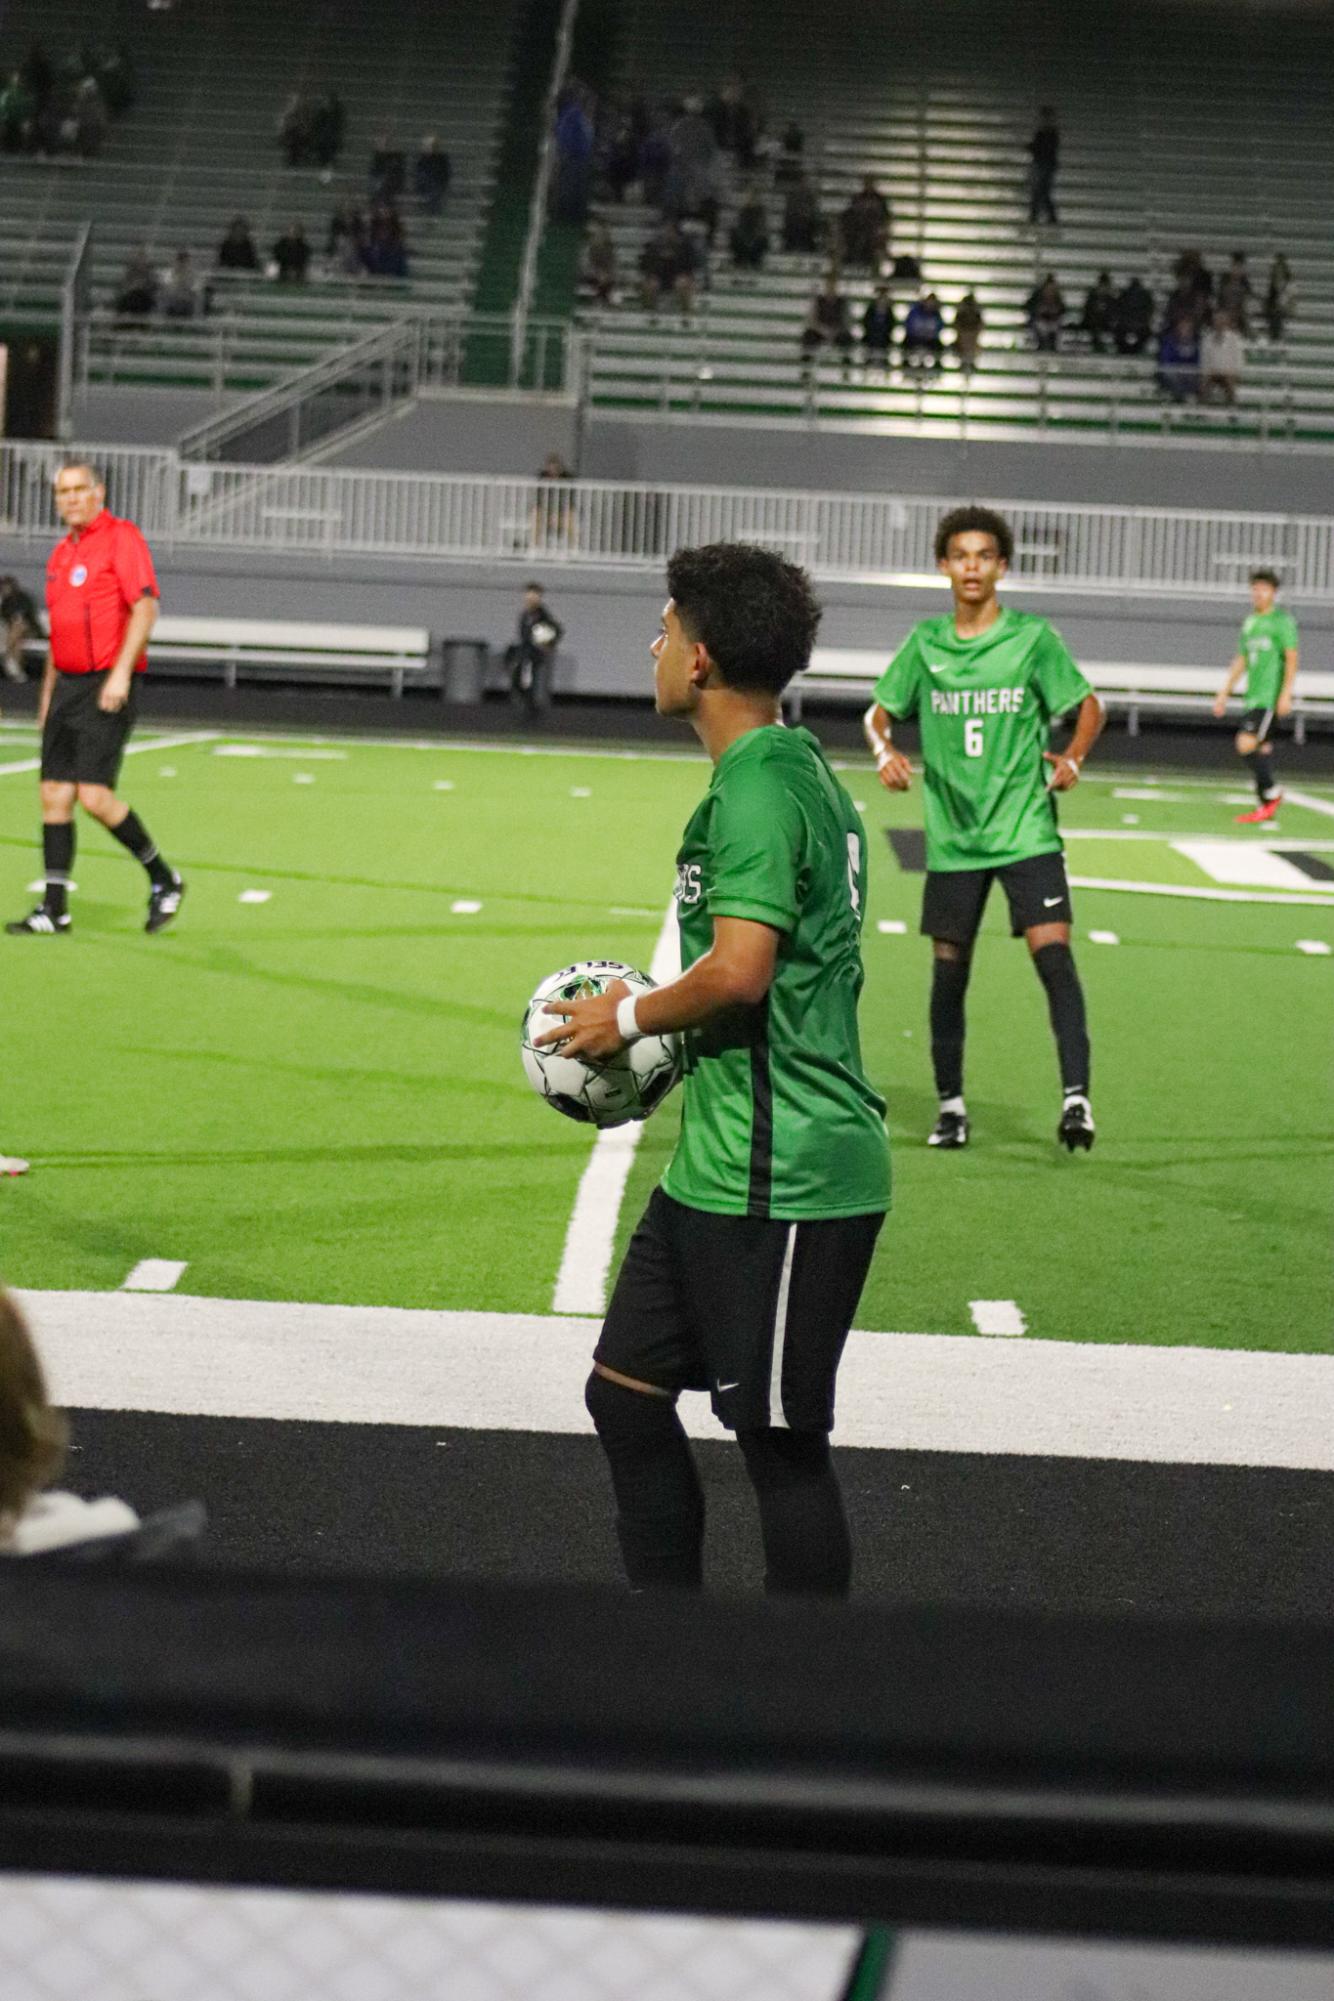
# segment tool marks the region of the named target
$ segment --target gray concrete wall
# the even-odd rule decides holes
[[[74,435],[84,443],[171,446],[185,429],[215,415],[239,399],[234,396],[216,396],[212,392],[180,389],[94,386],[76,396],[74,407]]]
[[[502,395],[425,396],[396,414],[380,428],[344,448],[332,450],[320,460],[326,465],[422,472],[465,472],[520,475],[534,475],[547,455],[555,451],[572,467],[576,456],[576,412],[573,404],[562,400],[511,399]]]
[[[824,427],[770,427],[595,416],[588,426],[582,468],[585,477],[848,492],[890,492],[951,498],[991,497],[1088,504],[1148,505],[1325,514],[1334,510],[1334,453],[1222,448],[991,440],[958,442],[871,435],[864,429],[840,431]]]

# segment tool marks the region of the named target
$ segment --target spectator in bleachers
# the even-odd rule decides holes
[[[1116,297],[1113,314],[1113,335],[1117,354],[1124,355],[1143,353],[1152,336],[1154,308],[1153,295],[1137,275],[1133,275]]]
[[[1187,249],[1180,253],[1174,267],[1174,286],[1164,306],[1163,325],[1169,328],[1182,318],[1189,319],[1197,332],[1207,320],[1212,309],[1213,293],[1213,278],[1199,251]]]
[[[77,86],[67,119],[62,122],[62,137],[67,139],[70,148],[84,158],[95,158],[101,151],[110,127],[109,114],[99,85],[94,77],[90,75],[84,77]]]
[[[595,220],[591,225],[583,247],[579,277],[581,286],[601,305],[610,306],[615,302],[618,273],[618,261],[616,248],[609,229],[605,223]]]
[[[555,135],[556,165],[551,201],[552,216],[559,222],[582,226],[587,219],[592,180],[594,145],[593,101],[591,93],[577,83],[568,88],[556,120]]]
[[[672,149],[669,127],[665,115],[660,114],[653,117],[639,147],[639,173],[644,203],[653,208],[661,208],[672,164]]]
[[[35,137],[36,103],[20,72],[14,69],[10,74],[0,95],[0,149],[11,153],[31,150]]]
[[[1058,349],[1066,311],[1066,303],[1054,273],[1048,272],[1041,283],[1029,295],[1025,303],[1025,321],[1033,343],[1038,352],[1054,352]]]
[[[1081,330],[1087,335],[1092,351],[1099,354],[1108,352],[1113,344],[1117,297],[1109,271],[1102,270],[1085,296],[1080,323]]]
[[[1228,312],[1219,307],[1200,337],[1199,352],[1201,400],[1205,402],[1219,401],[1228,406],[1236,405],[1237,391],[1245,361],[1245,346],[1242,332]]]
[[[671,162],[663,190],[662,207],[664,215],[677,221],[693,219],[703,222],[708,243],[712,249],[718,218],[718,147],[711,127],[703,115],[701,99],[691,96],[670,129]]]
[[[958,303],[954,313],[954,346],[960,369],[970,373],[978,364],[984,321],[984,316],[974,291],[970,288]]]
[[[154,310],[158,300],[159,280],[145,246],[141,247],[128,256],[114,300],[114,310],[118,319],[131,320],[148,318]]]
[[[804,131],[793,119],[786,125],[780,137],[778,149],[774,164],[774,179],[776,184],[786,186],[799,180],[803,176]]]
[[[332,88],[316,102],[311,109],[309,148],[313,163],[326,173],[336,160],[342,148],[346,127],[346,108],[336,88]]]
[[[1226,315],[1230,323],[1244,338],[1249,336],[1249,313],[1252,291],[1245,252],[1237,251],[1232,254],[1229,268],[1219,279],[1216,296],[1216,309]]]
[[[97,52],[94,70],[110,115],[113,119],[121,116],[132,107],[135,100],[135,81],[132,63],[124,43],[111,46],[104,46]]]
[[[277,124],[276,136],[286,164],[291,168],[306,164],[310,161],[313,136],[313,107],[309,98],[301,92],[293,92],[280,114]]]
[[[11,681],[23,681],[27,678],[25,664],[25,648],[28,642],[40,634],[40,626],[35,602],[12,575],[0,576],[0,646],[3,656],[3,672]]]
[[[617,117],[606,145],[602,165],[602,176],[613,199],[619,204],[624,202],[627,190],[640,178],[640,142],[630,113],[624,112]]]
[[[770,247],[769,225],[765,205],[757,188],[751,186],[737,211],[728,239],[734,266],[739,270],[761,271]]]
[[[864,361],[888,370],[895,331],[895,316],[888,286],[882,283],[877,286],[862,315],[862,344]]]
[[[413,167],[413,191],[426,213],[431,216],[438,216],[442,211],[452,176],[452,164],[448,152],[443,148],[438,135],[433,134],[425,136]]]
[[[1275,255],[1271,265],[1262,309],[1269,339],[1276,343],[1282,341],[1295,306],[1295,289],[1287,257],[1280,253]]]
[[[34,39],[20,70],[21,79],[33,101],[34,115],[39,116],[47,110],[54,92],[56,80],[54,69],[42,43]]]
[[[181,249],[176,255],[163,283],[160,295],[161,307],[165,316],[174,319],[190,319],[198,314],[203,304],[203,298],[189,249]]]
[[[704,114],[712,129],[718,149],[733,155],[738,166],[748,172],[755,164],[758,125],[754,111],[748,99],[743,79],[734,75],[724,83],[721,89],[705,106]]]
[[[889,205],[873,176],[867,175],[858,191],[850,200],[842,212],[839,222],[843,261],[850,266],[868,266],[877,270],[888,252],[890,225]]]
[[[782,234],[783,251],[801,253],[815,253],[822,245],[825,227],[816,188],[800,170],[785,195]]]
[[[368,221],[362,255],[363,268],[368,276],[399,279],[406,279],[409,274],[408,255],[400,217],[396,209],[388,204],[378,204],[372,208]]]
[[[942,363],[943,351],[944,317],[936,294],[929,289],[912,303],[905,317],[903,343],[905,366],[917,369],[926,368],[939,369]]]
[[[694,308],[700,260],[699,250],[675,220],[667,220],[644,246],[639,260],[644,308],[654,313],[664,292],[674,297],[684,318],[688,317]]]
[[[849,367],[854,340],[849,321],[849,305],[839,288],[839,273],[831,266],[820,289],[813,297],[801,335],[800,344],[804,366],[809,367],[820,347],[832,346],[840,350],[845,370]]]
[[[1040,111],[1038,123],[1028,142],[1029,167],[1029,224],[1044,222],[1057,225],[1058,217],[1054,199],[1054,187],[1059,165],[1061,135],[1055,111],[1051,106],[1043,106]]]
[[[217,267],[222,270],[258,273],[261,267],[259,255],[247,219],[242,216],[235,216],[219,244],[216,256]]]
[[[275,241],[270,255],[276,267],[276,277],[280,283],[305,283],[312,253],[302,223],[298,221],[291,224],[286,232]]]
[[[1173,401],[1180,402],[1197,400],[1200,384],[1200,343],[1196,323],[1188,314],[1182,313],[1163,330],[1158,345],[1156,381],[1160,390]]]
[[[12,1296],[0,1292],[0,1553],[10,1556],[32,1555],[131,1531],[138,1527],[138,1515],[125,1503],[112,1497],[89,1502],[69,1493],[51,1491],[51,1483],[62,1469],[68,1447],[68,1426],[65,1417],[50,1401],[44,1374],[27,1326]]]
[[[371,202],[396,204],[405,190],[407,176],[406,157],[403,149],[394,143],[388,134],[382,134],[374,144],[368,168],[368,195]]]
[[[363,272],[366,231],[365,219],[355,204],[347,203],[335,211],[331,219],[325,243],[325,256],[332,273],[342,276],[357,276]]]

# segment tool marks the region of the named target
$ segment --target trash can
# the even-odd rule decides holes
[[[453,636],[442,639],[441,700],[453,704],[480,704],[484,698],[490,655],[489,641],[483,638]]]

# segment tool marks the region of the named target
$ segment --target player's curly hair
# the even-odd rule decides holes
[[[34,1495],[56,1475],[63,1461],[68,1440],[65,1416],[50,1404],[43,1372],[25,1322],[12,1297],[0,1291],[0,1543]]]
[[[935,532],[934,553],[937,563],[946,559],[950,539],[957,534],[976,532],[990,535],[996,540],[1001,558],[1008,564],[1013,556],[1013,534],[1009,524],[1000,513],[983,505],[969,504],[952,510],[941,519]]]
[[[668,589],[687,636],[704,645],[726,683],[732,688],[778,694],[807,666],[822,613],[805,570],[768,549],[749,544],[723,542],[675,551],[667,566]]]
[[[1266,566],[1257,568],[1251,571],[1249,579],[1250,583],[1262,582],[1270,585],[1277,591],[1281,586],[1281,579],[1275,569]]]

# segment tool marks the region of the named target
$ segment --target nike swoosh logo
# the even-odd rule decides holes
[[[1050,908],[1060,904],[1064,900],[1059,896],[1051,898],[1047,898],[1043,900],[1043,907]]]
[[[717,1393],[725,1393],[740,1386],[739,1380],[727,1383],[717,1382]]]
[[[950,663],[928,663],[928,671],[934,674],[938,674],[949,671]]]

